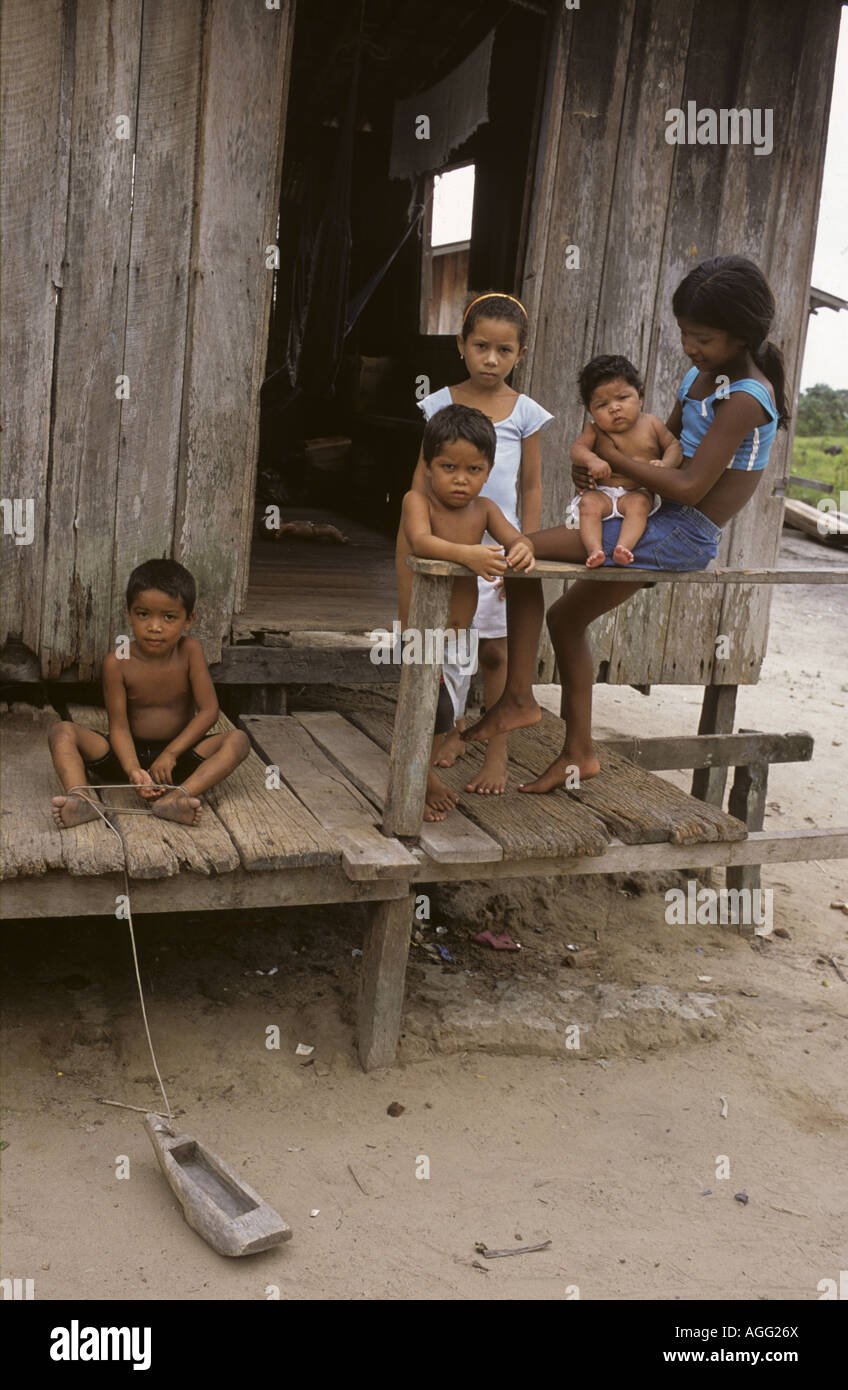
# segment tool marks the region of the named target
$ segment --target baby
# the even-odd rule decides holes
[[[633,547],[644,531],[648,517],[660,508],[661,499],[614,470],[617,448],[630,457],[665,468],[678,468],[683,460],[680,443],[657,417],[642,412],[643,385],[637,369],[625,357],[605,355],[593,358],[582,370],[578,378],[582,402],[592,417],[571,449],[571,460],[587,467],[594,481],[594,488],[577,495],[569,506],[570,523],[578,526],[587,554],[586,567],[598,567],[605,563],[601,523],[613,517],[622,521],[619,537],[612,554],[613,562],[622,566],[634,563]]]

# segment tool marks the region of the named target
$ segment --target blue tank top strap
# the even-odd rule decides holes
[[[729,393],[743,391],[752,395],[767,412],[772,420],[777,420],[778,412],[767,389],[759,382],[751,378],[744,378],[731,384],[728,389]]]
[[[686,374],[682,382],[678,392],[678,399],[683,400],[687,393],[689,388],[698,376],[698,368],[693,366]]]

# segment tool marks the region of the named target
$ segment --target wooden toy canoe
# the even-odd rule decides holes
[[[267,1250],[292,1237],[291,1228],[270,1206],[221,1159],[187,1134],[175,1132],[161,1116],[149,1112],[144,1122],[162,1170],[181,1205],[187,1223],[217,1251],[225,1256],[242,1256]]]

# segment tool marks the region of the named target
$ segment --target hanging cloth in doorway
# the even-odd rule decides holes
[[[488,86],[494,35],[494,29],[473,52],[451,73],[426,91],[396,103],[394,108],[393,133],[389,173],[390,179],[413,178],[422,173],[440,169],[448,162],[451,152],[465,142],[479,126],[488,120]],[[421,117],[427,117],[429,129],[422,122]]]

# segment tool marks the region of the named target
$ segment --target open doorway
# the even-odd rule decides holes
[[[324,0],[299,6],[295,30],[266,375],[262,393],[256,534],[242,635],[273,619],[276,630],[315,626],[314,584],[338,597],[322,613],[321,627],[356,632],[391,621],[395,596],[390,554],[401,502],[414,470],[423,425],[416,399],[463,376],[455,340],[468,294],[494,287],[516,294],[523,272],[522,236],[535,152],[537,112],[548,44],[546,5],[497,0],[456,6],[443,0],[421,7],[406,0]],[[481,85],[480,64],[486,50],[482,111],[461,114],[474,129],[455,143],[434,115],[433,144],[412,152],[420,168],[406,169],[398,152],[398,102],[426,106],[436,84],[454,82],[458,67]],[[349,540],[309,537],[309,521],[331,524]],[[281,541],[268,540],[268,525],[302,522]],[[370,596],[357,614],[352,593]],[[456,110],[455,91],[443,111]]]

